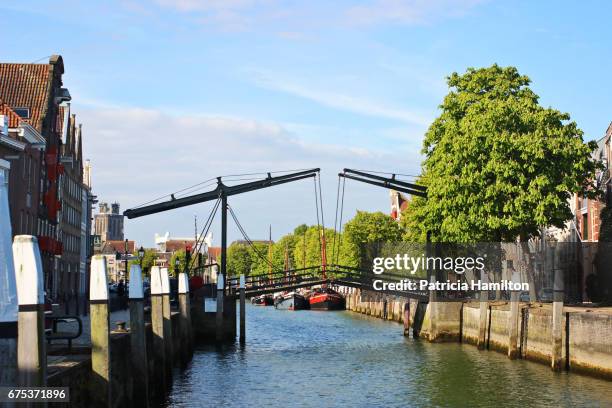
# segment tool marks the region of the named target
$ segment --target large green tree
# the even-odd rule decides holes
[[[425,241],[426,231],[431,231],[433,241],[462,242],[513,241],[519,238],[523,241],[539,234],[541,226],[562,226],[572,216],[567,198],[575,191],[592,197],[596,194],[590,187],[597,164],[590,158],[595,142],[584,143],[582,132],[566,113],[539,105],[538,96],[529,88],[530,78],[519,74],[516,68],[494,65],[487,68],[475,69],[471,68],[464,74],[453,73],[448,79],[450,90],[440,107],[442,113],[434,121],[426,133],[423,146],[422,176],[419,181],[428,187],[428,199],[414,198],[403,216],[408,240]]]

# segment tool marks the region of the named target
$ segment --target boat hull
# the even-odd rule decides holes
[[[275,300],[275,308],[282,310],[306,310],[310,308],[309,302],[302,295],[296,294],[292,294],[294,295],[288,296],[280,297]]]
[[[346,303],[344,298],[338,294],[326,294],[315,294],[310,297],[309,301],[310,309],[315,310],[345,310]]]
[[[261,296],[255,297],[251,299],[251,303],[254,305],[259,306],[273,306],[274,304],[274,300],[272,296],[268,295],[263,295]]]

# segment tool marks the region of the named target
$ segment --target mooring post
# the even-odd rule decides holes
[[[0,257],[0,281],[3,288],[0,292],[0,386],[18,386],[17,346],[18,338],[18,301],[15,277],[15,266],[13,261],[12,242],[11,222],[8,204],[7,184],[8,180],[4,179],[4,172],[0,171],[0,249],[5,256]]]
[[[518,336],[520,291],[512,291],[510,295],[510,309],[508,319],[508,334],[509,338],[508,355],[509,359],[514,359],[518,357]],[[520,284],[520,275],[518,272],[514,271],[511,276],[511,281],[516,284]]]
[[[131,350],[130,353],[132,372],[133,389],[132,400],[133,405],[140,407],[148,407],[149,398],[148,379],[148,369],[146,339],[144,312],[144,295],[141,269],[139,265],[132,265],[130,269],[129,282],[130,333]]]
[[[165,358],[165,365],[166,377],[169,381],[167,385],[170,385],[172,380],[173,356],[172,324],[170,297],[170,286],[168,268],[162,267],[160,270],[160,275],[162,291],[163,317],[163,330],[164,336]]]
[[[224,275],[220,273],[217,277],[217,290],[216,297],[217,295],[216,310],[216,340],[218,343],[222,342],[224,338],[223,315],[223,310],[224,298],[223,294],[224,288]]]
[[[485,349],[486,345],[487,320],[488,314],[488,290],[481,290],[480,292],[479,327],[477,345],[478,349]],[[489,282],[487,273],[482,269],[481,276],[481,284],[487,285]]]
[[[96,406],[105,407],[109,406],[112,400],[111,381],[111,367],[110,360],[111,356],[110,341],[110,323],[108,285],[106,258],[102,255],[94,255],[91,262],[90,283],[90,308],[91,340],[92,349],[91,353],[92,367],[91,385],[90,390],[91,399]]]
[[[183,272],[179,274],[178,281],[179,313],[180,311],[180,328],[179,332],[181,337],[180,341],[181,347],[180,353],[181,357],[181,363],[184,365],[188,363],[192,356],[193,350],[193,346],[192,325],[190,312],[189,283],[188,277],[186,273]]]
[[[163,305],[163,293],[160,266],[152,266],[150,270],[151,272],[151,321],[153,336],[152,349],[154,365],[153,370],[149,370],[155,375],[150,391],[154,400],[160,401],[163,395],[164,391],[170,383],[170,379],[166,375],[166,368],[165,340]]]
[[[553,268],[554,273],[553,294],[552,325],[552,351],[551,368],[556,371],[562,370],[563,366],[562,362],[563,358],[562,347],[563,349],[562,339],[564,326],[564,315],[563,311],[564,303],[564,277],[563,270],[560,266],[559,260],[560,256],[559,251],[565,249],[565,247],[558,247],[552,242],[551,247],[553,253]]]
[[[246,287],[245,280],[245,275],[240,275],[240,285],[239,289],[240,293],[239,292],[240,300],[240,329],[239,338],[240,344],[245,344],[246,328],[245,317],[246,319],[246,295],[245,291]]]
[[[43,271],[37,240],[34,236],[20,235],[15,237],[13,245],[13,254],[18,298],[19,302],[18,333],[23,333],[18,338],[18,358],[19,386],[41,387],[46,385],[46,356],[44,322],[44,304]]]

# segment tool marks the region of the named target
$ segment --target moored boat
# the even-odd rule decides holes
[[[275,308],[279,309],[288,310],[305,310],[310,308],[309,302],[304,296],[294,291],[284,294],[280,295],[275,298],[274,304]]]
[[[251,299],[251,303],[258,306],[273,306],[274,304],[274,299],[272,295],[259,295],[261,296],[254,297]]]
[[[314,310],[344,310],[346,302],[344,297],[340,294],[334,290],[330,288],[315,288],[309,298],[310,308]]]

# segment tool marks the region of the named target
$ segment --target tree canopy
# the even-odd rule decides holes
[[[517,68],[494,66],[478,69],[471,68],[464,74],[454,73],[447,78],[450,91],[440,107],[441,113],[430,126],[425,136],[422,152],[425,156],[420,183],[428,187],[428,199],[414,198],[403,216],[403,225],[408,231],[405,238],[412,241],[425,241],[426,231],[431,231],[433,241],[460,242],[487,242],[512,241],[519,237],[523,240],[539,235],[539,229],[544,226],[562,226],[572,216],[568,201],[573,192],[594,196],[595,192],[590,187],[597,165],[591,157],[595,142],[584,143],[582,132],[566,113],[539,105],[538,96],[529,88],[530,78],[519,74]]]

